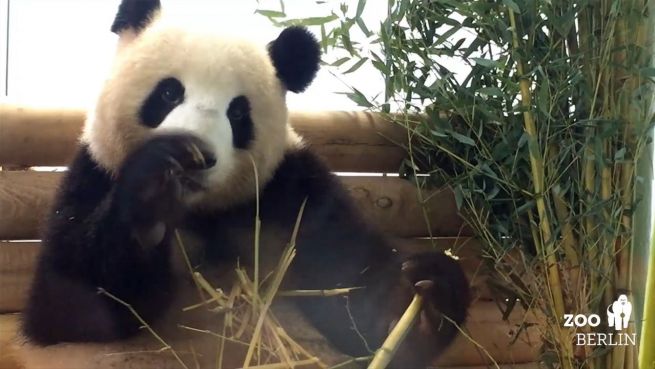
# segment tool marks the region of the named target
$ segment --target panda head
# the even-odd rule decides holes
[[[222,206],[251,197],[255,193],[253,157],[261,184],[271,177],[288,148],[300,145],[300,140],[289,125],[285,96],[287,91],[301,92],[311,83],[319,67],[320,51],[317,41],[306,29],[298,27],[287,28],[265,48],[234,37],[224,37],[209,31],[172,23],[161,14],[159,0],[123,0],[111,29],[120,36],[116,60],[93,109],[88,116],[82,139],[99,165],[112,174],[116,174],[127,154],[154,135],[183,131],[194,134],[205,140],[213,149],[218,162],[206,175],[204,204]]]

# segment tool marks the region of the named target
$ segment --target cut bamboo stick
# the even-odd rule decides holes
[[[420,295],[416,294],[408,307],[397,323],[376,353],[368,367],[368,369],[385,369],[393,359],[395,354],[414,324],[421,310],[422,304],[422,298]]]

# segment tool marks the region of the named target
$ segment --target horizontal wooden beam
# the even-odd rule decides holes
[[[533,314],[527,314],[518,307],[504,320],[495,302],[491,302],[490,292],[484,287],[488,273],[485,272],[480,253],[481,245],[471,238],[439,238],[434,240],[434,247],[439,250],[450,250],[458,258],[470,281],[475,297],[467,322],[463,328],[471,339],[460,335],[455,342],[444,354],[438,362],[440,366],[457,366],[490,364],[492,359],[500,363],[522,363],[537,360],[540,346],[538,326],[531,326],[516,342],[512,343],[513,332],[526,322],[537,323],[544,320]],[[0,291],[0,312],[13,312],[23,310],[40,247],[40,242],[0,242]],[[409,254],[432,249],[432,241],[423,239],[395,239],[394,244],[401,254]],[[491,357],[486,356],[473,341],[485,347]]]
[[[63,174],[61,173],[28,171],[0,171],[0,220],[0,240],[13,239],[40,239],[40,227],[47,211],[49,210],[54,193]]]
[[[455,200],[450,190],[440,190],[435,193],[426,192],[424,196],[431,196],[424,209],[418,202],[416,189],[411,183],[396,177],[340,177],[352,195],[355,202],[368,220],[384,232],[398,237],[419,237],[429,235],[452,236],[470,234],[457,214]],[[41,225],[50,206],[55,191],[64,173],[60,172],[14,171],[0,171],[0,240],[25,239],[39,239]]]
[[[20,242],[14,242],[0,241],[0,291],[0,313],[21,311],[26,303],[32,278],[34,274],[37,260],[40,250],[40,241]]]
[[[455,341],[443,354],[433,366],[445,369],[487,369],[494,366],[492,360],[499,364],[500,369],[538,369],[542,367],[533,362],[539,359],[539,349],[541,345],[538,326],[532,326],[523,331],[522,335],[531,339],[522,339],[512,342],[512,337],[518,326],[535,320],[525,319],[523,310],[517,309],[506,321],[502,321],[502,315],[495,304],[491,302],[481,302],[474,305],[470,311],[470,317],[463,329],[468,335],[485,349],[486,353],[473,344],[471,340],[461,335]],[[14,339],[19,328],[20,314],[0,314],[0,364],[3,369],[20,369],[24,367],[15,351]]]
[[[32,277],[35,271],[36,263],[41,247],[41,241],[36,240],[32,241],[0,241],[0,292],[0,313],[21,311],[25,304]],[[455,238],[451,237],[434,239],[434,248],[442,251],[451,249],[454,255],[458,256],[461,264],[469,279],[476,299],[489,300],[493,298],[486,286],[486,280],[488,273],[484,273],[484,268],[480,253],[480,246],[478,242],[468,237]],[[394,239],[394,246],[403,256],[433,249],[432,241],[424,239]]]
[[[490,276],[481,255],[481,246],[476,240],[466,237],[455,238],[420,239],[393,239],[393,245],[403,255],[436,249],[441,251],[448,250],[457,257],[469,280],[473,293],[474,303],[467,323],[464,329],[475,342],[484,346],[496,361],[503,363],[515,362],[519,363],[534,360],[538,357],[539,343],[538,327],[529,327],[526,335],[515,343],[511,343],[512,332],[516,332],[521,324],[525,323],[523,313],[519,307],[504,321],[495,303],[490,302],[496,297],[487,287],[487,280]],[[0,296],[0,312],[13,312],[22,310],[25,304],[31,279],[33,275],[40,246],[40,242],[0,242],[0,288],[3,292]],[[470,339],[460,335],[454,345],[446,351],[439,361],[439,366],[450,365],[454,366],[490,364],[492,359],[483,354]],[[529,314],[527,322],[541,321],[535,315]],[[531,337],[534,341],[529,341],[526,337]]]
[[[314,113],[292,112],[290,116],[291,124],[296,130],[316,152],[325,159],[332,170],[344,172],[396,172],[406,154],[405,150],[395,143],[401,144],[407,141],[407,135],[404,129],[385,120],[379,115],[367,112],[352,112],[332,111]],[[85,111],[72,109],[50,109],[0,104],[0,166],[20,167],[41,166],[66,166],[72,158],[85,117]]]

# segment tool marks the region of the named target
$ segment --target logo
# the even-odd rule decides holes
[[[609,327],[614,327],[616,331],[620,331],[627,328],[628,326],[632,310],[632,305],[628,300],[626,295],[623,294],[618,297],[618,299],[608,306],[607,310],[608,324]]]
[[[624,346],[636,344],[636,333],[627,333],[622,331],[628,328],[632,310],[632,305],[625,294],[621,294],[614,302],[607,307],[607,326],[614,329],[614,333],[591,332],[585,333],[575,333],[576,345],[580,346],[584,345],[593,346]],[[601,317],[597,314],[591,314],[587,315],[581,314],[564,314],[564,327],[579,328],[588,326],[593,328],[599,326],[601,322]]]

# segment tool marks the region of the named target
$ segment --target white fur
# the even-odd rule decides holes
[[[88,144],[95,160],[111,173],[115,173],[127,155],[151,135],[174,130],[193,132],[210,144],[217,156],[217,165],[208,172],[208,188],[201,205],[212,207],[226,207],[253,197],[255,186],[251,157],[255,160],[261,185],[270,178],[288,148],[299,144],[300,140],[288,123],[288,114],[285,101],[286,90],[279,80],[265,47],[231,36],[220,35],[193,27],[180,27],[157,16],[152,24],[136,37],[131,31],[122,37],[113,69],[85,125],[82,142]],[[180,79],[185,88],[185,100],[168,115],[159,127],[152,129],[139,123],[139,110],[144,101],[160,80],[169,77]],[[232,131],[226,113],[230,100],[244,94],[250,101],[254,138],[247,150],[234,149],[232,142]]]

